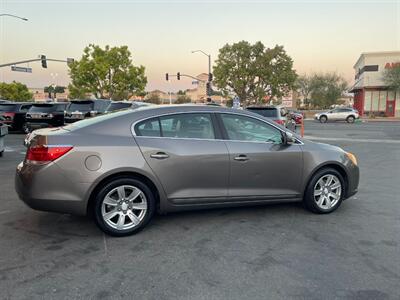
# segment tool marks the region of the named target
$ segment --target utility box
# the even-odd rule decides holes
[[[5,135],[9,134],[8,133],[8,126],[0,123],[0,157],[3,156],[3,153],[5,149],[4,141]]]

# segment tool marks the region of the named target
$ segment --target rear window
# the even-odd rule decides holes
[[[102,115],[101,115],[91,118],[86,119],[72,123],[63,127],[65,129],[71,131],[82,128],[97,124],[98,123],[121,116],[132,112],[129,110],[125,111],[120,111],[112,112]]]
[[[56,106],[51,104],[43,104],[39,105],[33,105],[29,110],[29,112],[43,112],[45,113],[52,112],[56,111]]]
[[[249,110],[253,112],[263,116],[266,117],[270,118],[274,118],[278,117],[278,110],[274,108],[246,108]]]
[[[85,112],[89,112],[93,110],[94,104],[93,102],[80,102],[82,103],[76,102],[71,102],[67,108],[67,111],[72,112],[76,111]]]
[[[15,112],[17,108],[17,105],[13,104],[0,104],[0,111],[3,112]]]
[[[109,107],[107,109],[108,111],[112,111],[128,108],[132,106],[132,104],[130,103],[111,103]]]

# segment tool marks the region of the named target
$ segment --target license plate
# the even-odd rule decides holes
[[[31,114],[31,118],[33,119],[37,119],[41,118],[41,115],[39,114]]]
[[[72,118],[81,119],[83,118],[83,115],[79,114],[72,114]]]

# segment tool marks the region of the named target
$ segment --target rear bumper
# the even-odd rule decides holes
[[[87,204],[85,200],[85,194],[89,187],[87,184],[79,184],[72,182],[64,176],[62,171],[54,162],[43,166],[31,165],[22,162],[17,166],[15,178],[15,189],[20,199],[30,207],[36,210],[64,213],[68,213],[78,215],[86,215],[87,211]]]

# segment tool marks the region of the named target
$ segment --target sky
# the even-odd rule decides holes
[[[219,49],[226,44],[246,40],[252,43],[260,40],[267,48],[282,44],[294,62],[294,68],[298,74],[310,74],[314,72],[337,72],[351,84],[354,76],[353,66],[362,52],[385,51],[400,51],[400,0],[355,1],[335,0],[304,1],[232,0],[203,1],[177,0],[140,1],[130,0],[40,0],[0,0],[0,14],[7,13],[29,18],[27,22],[7,17],[0,17],[0,64],[38,57],[42,53],[49,58],[64,59],[68,57],[79,59],[85,46],[92,43],[102,46],[108,45],[115,46],[127,45],[132,53],[134,65],[145,65],[148,82],[146,90],[161,89],[166,91],[193,88],[192,80],[186,79],[165,81],[165,73],[173,74],[177,72],[194,75],[208,71],[208,58],[200,53],[191,54],[192,50],[201,49],[211,55],[213,61],[217,58]],[[11,72],[10,67],[0,68],[0,81],[10,82],[14,80],[19,81],[31,87],[41,88],[50,84],[67,85],[69,81],[67,64],[50,62],[47,69],[42,69],[40,63],[30,63],[33,73]]]

